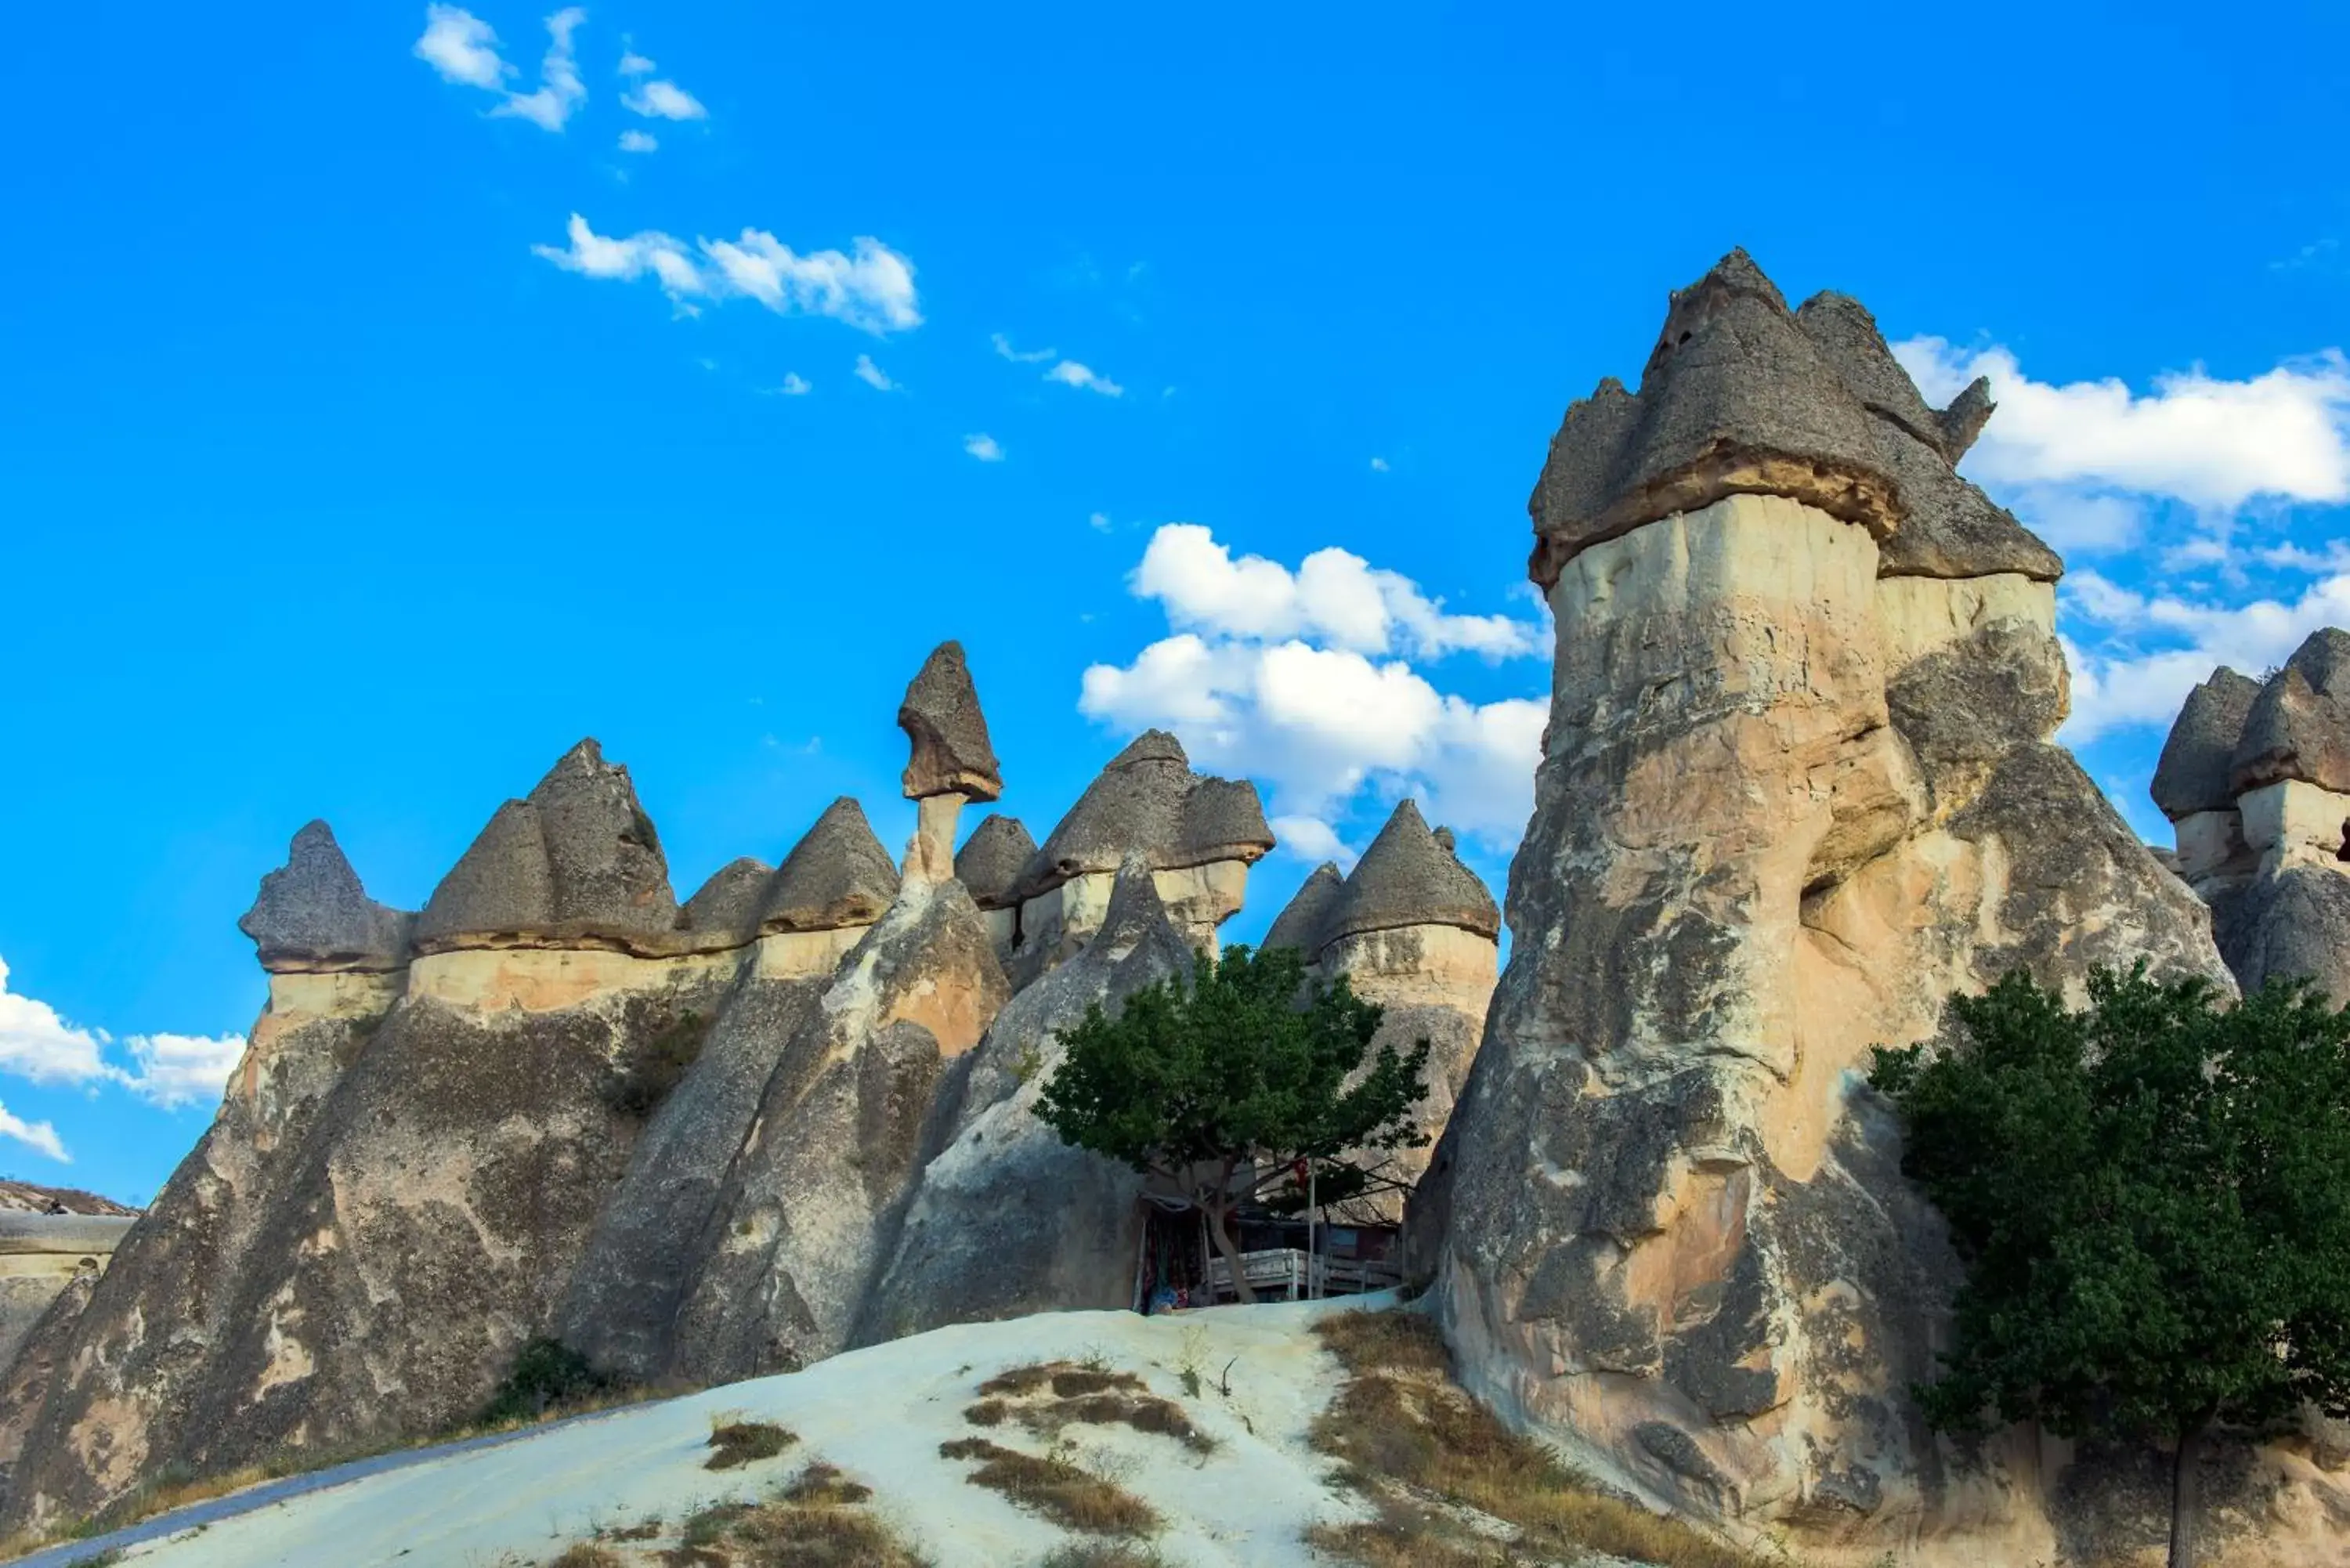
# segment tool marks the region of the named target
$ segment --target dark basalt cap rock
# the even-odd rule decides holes
[[[2350,793],[2350,632],[2326,628],[2312,634],[2263,689],[2251,705],[2232,760],[2231,783],[2237,794],[2286,780],[2299,780],[2340,793]]]
[[[1115,871],[1130,851],[1142,852],[1154,870],[1178,869],[1228,859],[1254,862],[1275,844],[1253,784],[1195,775],[1178,740],[1156,729],[1139,736],[1106,766],[1029,861],[1019,881],[1020,897],[1034,897],[1079,875]]]
[[[445,946],[464,936],[530,935],[561,940],[642,940],[655,943],[676,925],[678,911],[657,834],[638,801],[625,767],[606,763],[596,741],[588,738],[567,753],[525,800],[506,802],[436,888],[417,924],[418,941]]]
[[[1610,380],[1567,410],[1529,505],[1538,538],[1529,575],[1547,590],[1562,566],[1582,549],[1674,513],[1693,511],[1735,493],[1775,493],[1792,497],[1887,537],[1899,525],[1905,509],[1895,481],[1879,456],[1868,417],[1809,337],[1799,330],[1780,293],[1742,250],[1734,250],[1695,284],[1672,295],[1667,320],[1633,396]]]
[[[908,689],[897,720],[911,742],[911,757],[902,777],[904,794],[913,800],[953,792],[982,802],[999,799],[1003,786],[996,757],[960,642],[950,640],[935,649]]]
[[[1263,948],[1288,947],[1301,950],[1310,961],[1325,943],[1331,913],[1341,899],[1344,880],[1336,864],[1326,861],[1315,868],[1272,923],[1260,945]]]
[[[692,932],[731,935],[747,940],[757,925],[774,869],[756,858],[743,856],[719,868],[686,903],[680,917],[681,927]]]
[[[1000,814],[990,814],[978,825],[954,857],[954,874],[982,909],[1002,909],[1016,903],[1019,875],[1036,850],[1035,843],[1020,820]]]
[[[1896,481],[1905,507],[1901,525],[1881,542],[1879,576],[1975,576],[2012,571],[2040,581],[2056,581],[2063,573],[2062,558],[1979,488],[1955,472],[1954,466],[1974,441],[1992,410],[1987,378],[1978,378],[1943,411],[1930,410],[1887,345],[1872,316],[1856,299],[1825,292],[1804,302],[1794,319],[1869,416],[1880,458]]]
[[[2231,766],[2251,709],[2262,691],[2259,682],[2223,666],[2189,693],[2164,745],[2149,792],[2157,806],[2174,823],[2201,811],[2231,809],[2235,802]]]
[[[1868,312],[1845,296],[1818,295],[1797,315],[1743,251],[1734,251],[1695,284],[1675,294],[1636,395],[1611,379],[1567,410],[1529,505],[1538,537],[1529,574],[1546,591],[1575,553],[1657,519],[1742,493],[1781,494],[1868,528],[1883,545],[1882,575],[1975,576],[2011,571],[2054,581],[2062,563],[2014,519],[1952,471],[1991,412],[1987,382],[1977,381],[1941,412],[1930,410],[1887,348]]]
[[[255,904],[238,921],[239,929],[255,941],[264,968],[326,966],[348,969],[391,970],[404,963],[412,916],[370,900],[325,820],[314,820],[293,836],[286,866],[264,875]]]
[[[1431,833],[1413,800],[1403,799],[1351,873],[1328,916],[1323,940],[1326,943],[1349,935],[1428,924],[1451,925],[1498,941],[1501,914],[1486,886]]]
[[[876,923],[889,908],[899,889],[897,868],[855,799],[845,795],[833,802],[785,858],[767,888],[760,926],[764,931],[820,930]]]

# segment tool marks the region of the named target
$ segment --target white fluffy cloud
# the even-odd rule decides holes
[[[1543,627],[1505,618],[1451,616],[1409,580],[1336,548],[1312,553],[1295,570],[1253,555],[1236,558],[1198,524],[1167,524],[1156,531],[1130,583],[1137,596],[1159,600],[1177,630],[1142,648],[1128,664],[1095,664],[1083,674],[1079,708],[1087,716],[1128,732],[1157,725],[1177,732],[1201,764],[1246,774],[1269,784],[1284,839],[1310,858],[1337,858],[1345,846],[1333,823],[1367,796],[1382,803],[1406,792],[1424,796],[1432,814],[1496,846],[1515,840],[1531,811],[1532,783],[1547,703],[1532,696],[1482,702],[1440,689],[1409,661],[1466,650],[1497,659],[1541,653],[1548,642]]]
[[[498,55],[496,36],[489,25],[462,8],[435,3],[427,6],[427,28],[413,47],[412,54],[432,66],[445,82],[498,91],[513,68]]]
[[[573,35],[586,20],[586,11],[576,6],[563,8],[544,19],[551,42],[542,59],[539,87],[528,93],[515,92],[505,85],[515,69],[499,55],[497,36],[490,26],[462,7],[435,4],[427,5],[427,27],[412,47],[413,56],[432,66],[444,81],[498,93],[502,100],[488,111],[492,116],[525,119],[550,131],[560,131],[588,94],[577,70]]]
[[[1005,334],[999,332],[993,335],[992,340],[994,350],[1000,357],[1014,362],[1034,363],[1053,360],[1056,356],[1056,350],[1051,348],[1025,351],[1016,349]]]
[[[1358,853],[1344,842],[1333,826],[1317,816],[1295,815],[1274,817],[1269,822],[1283,851],[1306,863],[1336,862],[1342,872],[1350,870],[1358,857]]]
[[[707,119],[707,109],[699,100],[669,79],[653,79],[622,98],[624,107],[640,117],[683,120]]]
[[[780,384],[775,390],[777,395],[791,397],[806,396],[812,391],[812,384],[795,372],[786,372]]]
[[[1045,379],[1073,388],[1090,390],[1113,398],[1124,396],[1123,387],[1075,360],[1062,359],[1045,372]]]
[[[622,131],[618,140],[619,150],[624,152],[636,153],[650,153],[658,150],[659,144],[658,139],[652,135],[643,131],[631,129]]]
[[[46,1002],[9,991],[7,964],[0,960],[0,1074],[43,1085],[120,1087],[163,1109],[216,1100],[245,1046],[239,1036],[207,1037],[163,1033],[133,1035],[118,1042],[108,1032],[74,1025]],[[0,1106],[0,1137],[14,1138],[62,1161],[68,1158],[48,1123],[26,1123]],[[128,1067],[109,1057],[109,1048],[118,1047],[130,1058]]]
[[[1005,454],[1000,444],[993,436],[983,432],[965,436],[962,448],[968,454],[983,462],[997,462],[1003,461]]]
[[[888,391],[898,389],[899,385],[866,354],[858,354],[853,369],[853,374],[861,381],[878,390]]]
[[[2289,600],[2271,597],[2239,602],[2180,593],[2141,594],[2091,572],[2075,573],[2065,584],[2065,606],[2094,640],[2068,638],[2065,650],[2073,670],[2073,711],[2063,737],[2082,744],[2111,731],[2129,725],[2167,726],[2175,720],[2188,692],[2222,663],[2255,676],[2283,660],[2312,632],[2325,626],[2350,626],[2350,572],[2337,571],[2315,580]]]
[[[776,313],[825,316],[876,334],[911,328],[921,324],[911,261],[873,238],[858,236],[848,254],[833,248],[800,254],[765,231],[747,228],[733,241],[698,239],[692,245],[660,231],[643,231],[622,239],[598,235],[580,213],[569,216],[566,246],[533,245],[533,253],[566,270],[591,277],[630,281],[651,274],[680,308],[691,312],[697,300],[754,299]]]
[[[1295,571],[1253,554],[1237,558],[1201,524],[1170,524],[1157,529],[1130,583],[1137,595],[1159,601],[1174,626],[1225,636],[1263,639],[1301,636],[1367,655],[1400,651],[1431,657],[1464,649],[1494,660],[1538,652],[1548,643],[1544,627],[1499,615],[1451,615],[1401,574],[1372,568],[1363,558],[1336,546],[1308,554]]]

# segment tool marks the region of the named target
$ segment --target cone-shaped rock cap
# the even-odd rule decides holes
[[[1154,870],[1180,869],[1222,860],[1256,861],[1275,843],[1253,784],[1195,775],[1180,743],[1173,735],[1154,729],[1137,738],[1102,771],[1030,860],[1019,882],[1021,898],[1034,897],[1079,875],[1115,871],[1129,852],[1141,852]]]
[[[2261,683],[2223,666],[2189,693],[2163,748],[2150,788],[2151,798],[2173,823],[2201,811],[2230,809],[2236,801],[2232,775],[2233,758],[2242,738],[2249,714],[2262,690]]]
[[[821,930],[877,922],[898,894],[898,871],[855,799],[843,795],[829,805],[776,870],[766,894],[760,928],[767,931]]]
[[[1019,876],[1037,848],[1033,838],[1019,819],[993,813],[981,821],[954,857],[955,875],[981,909],[1002,909],[1016,902]]]
[[[747,939],[757,924],[775,869],[754,857],[743,856],[719,868],[685,904],[680,922],[689,931]]]
[[[2338,793],[2350,793],[2350,632],[2326,628],[2311,635],[2264,688],[2251,707],[2233,760],[2231,782],[2237,794],[2286,780],[2304,781]]]
[[[264,968],[330,966],[335,968],[389,970],[404,963],[411,917],[369,899],[326,822],[315,819],[293,836],[286,866],[264,875],[255,904],[238,921],[239,929],[255,940]]]
[[[998,763],[961,644],[951,639],[934,649],[908,689],[897,719],[911,742],[911,755],[902,779],[905,796],[914,800],[953,792],[982,802],[999,799],[1003,787]]]
[[[1950,470],[1990,415],[1987,388],[1978,383],[1939,414],[1926,406],[1864,309],[1840,296],[1823,296],[1807,304],[1808,320],[1790,312],[1778,290],[1743,251],[1733,251],[1695,284],[1675,293],[1636,395],[1611,379],[1567,410],[1529,505],[1538,537],[1529,573],[1546,590],[1580,550],[1672,514],[1693,511],[1736,493],[1782,494],[1869,529],[1886,546],[1883,572],[1959,576],[2012,570],[2052,581],[2061,567],[2053,553]]]
[[[592,737],[567,751],[525,800],[506,802],[440,884],[419,919],[419,941],[448,945],[467,935],[538,935],[560,940],[657,938],[675,926],[678,910],[657,833],[639,803],[625,767],[607,763]]]
[[[1310,961],[1320,951],[1332,912],[1343,896],[1344,880],[1336,864],[1326,861],[1316,867],[1274,919],[1261,943],[1263,948],[1288,947],[1299,950]]]
[[[1413,800],[1403,800],[1352,871],[1329,915],[1323,940],[1326,943],[1346,936],[1419,925],[1451,925],[1497,941],[1500,929],[1499,909],[1482,882],[1445,846],[1429,828]]]

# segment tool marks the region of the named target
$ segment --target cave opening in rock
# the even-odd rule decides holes
[[[2350,862],[2350,819],[2345,819],[2344,826],[2344,841],[2336,852],[2336,860],[2343,862]]]

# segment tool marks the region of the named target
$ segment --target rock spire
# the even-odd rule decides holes
[[[1343,891],[1329,910],[1321,935],[1325,942],[1372,931],[1432,925],[1455,927],[1492,941],[1499,940],[1500,912],[1486,887],[1429,827],[1413,800],[1400,800],[1388,820],[1345,881]]]
[[[405,963],[410,929],[416,917],[370,900],[325,820],[314,820],[299,830],[291,841],[286,865],[264,876],[255,904],[238,921],[239,929],[255,941],[263,968],[273,971],[341,970],[389,971]]]
[[[1003,783],[961,643],[951,639],[937,646],[909,686],[897,718],[910,741],[912,753],[902,778],[905,797],[918,800],[945,794],[957,794],[968,800],[991,802],[1000,798]]]
[[[760,927],[764,931],[823,930],[877,922],[898,893],[899,873],[854,797],[843,796],[835,800],[789,853],[769,883],[762,906]]]

